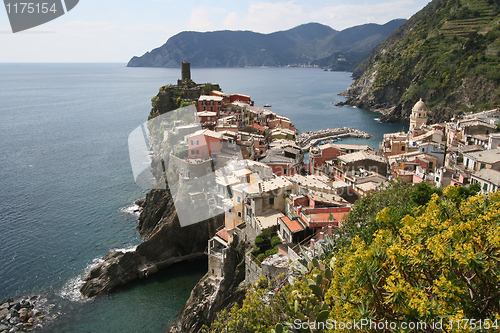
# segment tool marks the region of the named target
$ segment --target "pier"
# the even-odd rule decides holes
[[[311,131],[300,134],[298,141],[299,145],[303,151],[309,151],[310,147],[316,145],[319,141],[335,139],[339,139],[347,137],[363,138],[366,139],[370,138],[372,135],[366,132],[357,129],[344,127],[343,128],[327,129],[325,130]]]

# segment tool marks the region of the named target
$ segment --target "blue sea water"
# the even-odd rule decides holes
[[[176,82],[180,75],[179,69],[127,68],[122,64],[0,64],[0,258],[0,300],[9,296],[43,293],[61,314],[49,328],[55,332],[161,332],[183,306],[193,286],[206,270],[206,263],[187,263],[176,266],[152,278],[108,295],[89,301],[80,299],[77,289],[90,265],[113,249],[134,247],[141,241],[136,230],[137,216],[132,213],[133,201],[145,196],[145,192],[134,184],[128,154],[127,139],[130,132],[147,119],[150,109],[150,100],[162,85]],[[367,143],[377,148],[383,134],[407,128],[406,123],[382,124],[377,121],[378,113],[349,107],[335,107],[335,103],[346,99],[337,95],[353,82],[349,72],[329,72],[308,68],[268,68],[200,69],[192,68],[193,81],[219,83],[225,92],[251,95],[257,105],[271,104],[274,112],[289,117],[300,131],[305,131],[347,126],[363,130],[375,135],[371,140],[348,139],[343,142]]]

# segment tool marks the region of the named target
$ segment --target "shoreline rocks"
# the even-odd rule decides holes
[[[44,300],[38,295],[34,296],[27,296],[16,299],[8,298],[0,303],[0,333],[29,332],[38,328],[43,328],[43,324],[48,315],[46,308],[46,306],[40,307],[41,304],[44,304]]]

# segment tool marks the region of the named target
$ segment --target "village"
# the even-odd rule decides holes
[[[500,135],[497,131],[500,120],[500,111],[496,109],[468,115],[445,123],[427,124],[431,111],[421,99],[412,107],[408,132],[386,133],[378,149],[362,144],[344,144],[337,140],[347,136],[367,138],[370,134],[351,128],[338,128],[300,134],[290,120],[263,107],[255,106],[250,95],[230,94],[215,89],[194,99],[195,108],[194,121],[189,124],[177,119],[173,128],[165,131],[164,140],[174,134],[183,138],[170,153],[180,183],[190,184],[190,180],[202,179],[207,170],[212,171],[214,183],[207,181],[203,188],[188,187],[189,205],[203,207],[212,214],[224,214],[224,224],[208,242],[209,275],[215,279],[223,277],[225,254],[235,238],[248,244],[245,262],[247,283],[254,283],[260,275],[275,277],[283,273],[291,277],[292,271],[303,264],[308,251],[313,255],[321,252],[322,245],[336,228],[342,228],[343,218],[357,199],[366,196],[393,179],[414,184],[425,182],[440,187],[458,184],[466,187],[479,182],[482,194],[497,191],[500,185]],[[183,64],[183,80],[189,79],[189,64]],[[304,163],[306,154],[309,154],[309,161]]]

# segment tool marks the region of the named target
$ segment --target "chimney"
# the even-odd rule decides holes
[[[314,250],[315,246],[315,241],[316,240],[312,239],[310,241],[310,249]]]
[[[320,232],[318,235],[318,242],[323,241],[324,239],[324,232]]]
[[[330,224],[327,228],[327,235],[331,236],[333,232],[333,229],[331,225]]]

